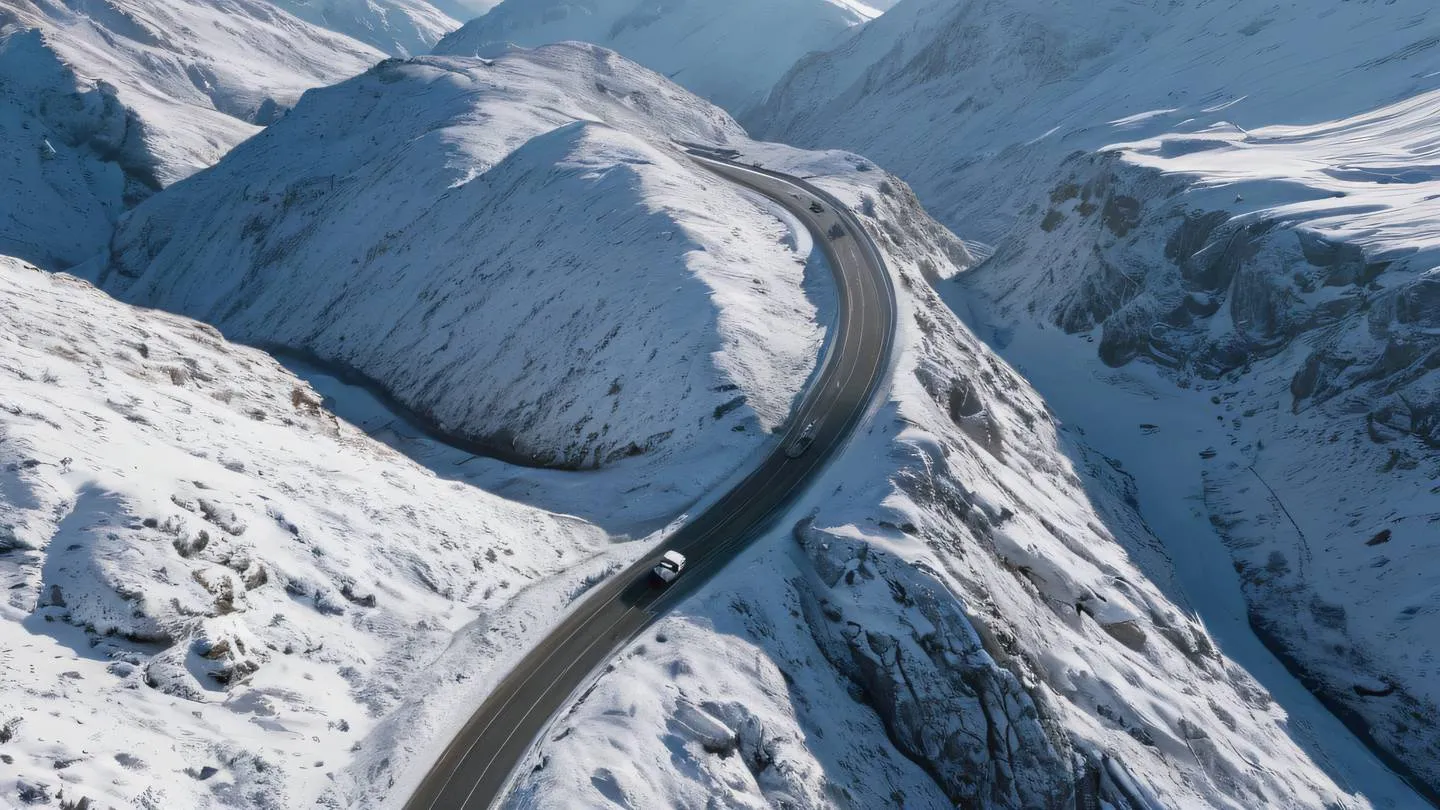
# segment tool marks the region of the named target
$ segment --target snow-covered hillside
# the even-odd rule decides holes
[[[863,153],[911,182],[930,211],[965,238],[996,241],[1068,153],[1176,130],[1195,131],[1223,121],[1246,127],[1278,123],[1310,123],[1359,112],[1440,84],[1426,68],[1440,24],[1426,0],[1299,3],[1245,0],[1152,2],[1059,0],[906,0],[830,51],[803,58],[776,87],[765,107],[742,120],[754,136],[806,147],[838,146]]]
[[[517,51],[492,62],[433,57],[387,62],[351,81],[307,96],[288,117],[232,152],[219,164],[136,209],[117,234],[105,285],[126,299],[199,317],[240,340],[299,349],[367,375],[445,431],[525,462],[580,470],[629,463],[662,475],[628,494],[628,501],[681,508],[738,467],[789,414],[790,403],[814,366],[824,332],[801,288],[806,260],[768,209],[691,163],[667,139],[723,141],[742,134],[723,112],[608,51],[584,44]]]
[[[426,725],[413,707],[467,701],[476,684],[432,675],[452,643],[478,681],[526,645],[591,577],[632,553],[587,524],[499,499],[472,487],[439,479],[319,408],[316,393],[260,352],[229,345],[208,325],[119,304],[81,281],[0,258],[0,612],[0,807],[311,807],[352,760],[385,756],[387,741],[372,733],[380,720]],[[484,624],[483,643],[466,627]]]
[[[1432,62],[1440,24],[1428,2],[1094,4],[1060,1],[929,3],[902,3],[841,47],[798,65],[751,123],[764,135],[857,148],[904,176],[960,235],[993,244],[996,254],[949,297],[993,329],[994,341],[1051,400],[1061,417],[1083,426],[1095,444],[1138,476],[1144,513],[1183,563],[1181,580],[1224,645],[1277,692],[1289,678],[1247,635],[1246,620],[1304,683],[1435,796],[1440,789],[1440,672],[1434,664],[1440,642],[1421,617],[1440,611],[1440,568],[1433,564],[1440,384],[1433,371],[1440,317],[1433,300],[1437,262],[1433,131],[1439,119]]]
[[[8,145],[0,171],[7,192],[0,204],[0,249],[55,270],[87,260],[107,243],[119,212],[155,190],[211,164],[234,145],[277,118],[307,89],[359,73],[383,56],[377,50],[295,19],[264,0],[121,0],[77,4],[0,0],[0,134]]]
[[[440,4],[418,0],[270,0],[275,6],[316,25],[342,34],[392,55],[403,56],[426,53],[446,34],[459,27],[462,21],[441,9]],[[457,8],[451,10],[466,19],[480,12]]]
[[[891,392],[843,456],[777,531],[625,652],[541,742],[511,807],[591,806],[876,807],[1071,807],[1125,796],[1160,807],[1387,807],[1414,796],[1364,757],[1359,743],[1320,749],[1315,735],[1347,736],[1323,710],[1289,718],[1247,674],[1221,654],[1180,593],[1164,548],[1132,508],[1136,482],[1057,423],[1032,389],[960,324],[927,281],[949,278],[969,263],[965,249],[925,215],[904,185],[851,156],[742,145],[747,157],[818,181],[857,207],[886,251],[901,294],[901,339]],[[1370,797],[1346,795],[1310,757],[1355,757],[1336,778],[1364,780]]]
[[[1440,643],[1422,617],[1440,611],[1440,567],[1433,563],[1435,527],[1440,520],[1440,380],[1434,372],[1440,352],[1440,263],[1435,224],[1440,218],[1427,144],[1440,117],[1440,98],[1431,94],[1350,119],[1311,126],[1212,131],[1163,137],[1123,147],[1124,153],[1072,161],[1044,207],[1006,239],[972,286],[988,294],[990,320],[1006,325],[1038,314],[1054,328],[1093,336],[1100,359],[1114,367],[1140,360],[1167,369],[1193,414],[1212,413],[1204,443],[1190,448],[1194,490],[1235,561],[1256,627],[1338,711],[1360,719],[1375,742],[1434,790],[1440,789],[1440,731],[1424,718],[1440,717]],[[1163,436],[1178,425],[1139,414]]]
[[[875,9],[854,0],[740,0],[662,3],[633,0],[508,0],[441,40],[434,53],[464,56],[491,56],[508,44],[530,47],[571,40],[590,42],[611,48],[738,115],[760,103],[771,87],[799,57],[811,51],[826,48],[838,41],[850,28],[878,14]]]

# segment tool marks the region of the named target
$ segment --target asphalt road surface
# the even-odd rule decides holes
[[[729,181],[761,193],[784,206],[804,222],[828,256],[838,286],[838,328],[822,360],[822,368],[796,410],[786,435],[757,469],[677,531],[652,554],[596,588],[506,676],[432,768],[406,806],[408,810],[482,810],[501,800],[513,773],[552,718],[607,660],[677,603],[708,581],[780,516],[814,478],[863,417],[885,377],[894,336],[896,298],[878,250],[853,214],[828,194],[799,179],[692,153],[697,162]],[[676,549],[689,559],[684,573],[668,588],[656,587],[649,572],[663,551]],[[815,424],[813,443],[795,459],[785,451],[812,420]]]

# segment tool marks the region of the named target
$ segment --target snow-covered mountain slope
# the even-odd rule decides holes
[[[295,18],[260,0],[124,0],[63,4],[30,0],[0,0],[0,133],[9,145],[0,172],[6,192],[0,203],[0,249],[52,269],[69,267],[90,258],[107,243],[119,212],[154,190],[213,163],[234,145],[277,118],[307,89],[358,73],[382,57],[378,51]]]
[[[1083,3],[1051,1],[903,3],[834,51],[799,64],[752,123],[764,134],[858,147],[907,178],[958,233],[994,244],[996,254],[952,295],[958,309],[970,309],[1059,411],[1138,476],[1145,514],[1183,563],[1185,587],[1212,628],[1247,621],[1302,681],[1434,797],[1440,793],[1437,640],[1419,617],[1438,611],[1440,569],[1427,561],[1437,504],[1436,352],[1434,162],[1437,76],[1430,69],[1440,25],[1429,3]],[[1217,630],[1224,645],[1257,674],[1281,669],[1243,630]],[[1289,678],[1281,671],[1261,679],[1277,692]]]
[[[1245,0],[1152,2],[1055,0],[906,0],[831,50],[803,58],[776,86],[764,108],[742,119],[753,135],[806,147],[837,146],[859,151],[910,181],[930,211],[966,238],[996,241],[1067,153],[1179,129],[1192,132],[1223,121],[1247,128],[1266,124],[1315,122],[1362,111],[1440,84],[1427,69],[1440,24],[1425,1],[1299,3]]]
[[[960,324],[931,286],[968,265],[965,248],[924,214],[905,185],[854,157],[741,144],[746,157],[817,181],[856,206],[886,253],[901,295],[899,351],[890,395],[840,459],[776,532],[625,652],[540,743],[510,805],[516,807],[624,806],[843,807],[1072,807],[1103,797],[1122,807],[1367,807],[1369,800],[1338,788],[1312,757],[1345,757],[1345,732],[1323,709],[1289,718],[1262,688],[1219,651],[1180,595],[1164,547],[1134,511],[1135,481],[1058,424],[1031,387]],[[1394,796],[1415,798],[1379,767],[1367,784],[1378,806],[1399,807]],[[1328,750],[1314,744],[1322,734],[1342,741]],[[1335,770],[1348,779],[1365,765]]]
[[[462,21],[441,9],[438,4],[421,0],[269,0],[276,6],[302,19],[369,45],[391,55],[404,56],[426,53],[446,34],[459,27]],[[455,9],[456,13],[467,15],[465,19],[479,12]]]
[[[480,16],[499,4],[500,0],[430,0],[430,4],[455,20],[465,22]]]
[[[571,40],[590,42],[611,48],[738,115],[762,101],[773,84],[805,53],[828,47],[840,39],[850,28],[876,15],[876,10],[849,0],[745,0],[657,3],[634,0],[507,0],[443,39],[435,49],[436,54],[489,57],[508,44],[530,47]]]
[[[82,281],[2,259],[0,268],[0,612],[0,807],[311,807],[355,758],[386,756],[387,742],[372,731],[411,713],[421,699],[438,710],[466,699],[474,684],[431,677],[447,646],[469,653],[468,669],[479,681],[553,619],[588,576],[615,564],[603,533],[582,522],[502,500],[467,485],[441,480],[320,409],[314,392],[262,353],[228,344],[209,325],[117,303]],[[485,624],[486,644],[466,646],[471,623]]]
[[[389,61],[347,83],[309,94],[285,119],[241,146],[214,168],[173,187],[135,210],[117,234],[105,285],[127,299],[202,318],[238,340],[296,348],[364,374],[444,430],[528,463],[583,470],[626,462],[666,474],[629,494],[626,500],[671,502],[680,509],[730,473],[788,418],[790,403],[813,368],[824,332],[801,288],[806,260],[769,209],[689,162],[667,139],[722,141],[743,136],[725,113],[608,51],[585,44],[514,52],[492,62],[434,57]]]
[[[1114,367],[1141,360],[1159,365],[1197,396],[1193,408],[1214,413],[1210,455],[1192,482],[1239,569],[1253,623],[1337,710],[1361,720],[1376,743],[1440,795],[1440,730],[1425,718],[1440,717],[1440,641],[1421,617],[1440,611],[1440,568],[1432,560],[1440,512],[1440,378],[1434,373],[1440,353],[1440,248],[1431,138],[1440,116],[1440,95],[1429,94],[1352,118],[1315,125],[1173,135],[1125,146],[1120,154],[1072,161],[1046,204],[1006,240],[973,285],[990,297],[990,318],[1002,323],[1038,316],[1067,332],[1093,334],[1100,358]]]

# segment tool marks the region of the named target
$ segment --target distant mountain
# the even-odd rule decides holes
[[[426,53],[446,34],[458,27],[462,21],[481,12],[458,6],[443,10],[438,3],[421,0],[270,0],[276,6],[318,26],[343,34],[392,55],[403,56]]]
[[[54,269],[85,261],[104,247],[119,213],[144,196],[214,162],[234,145],[280,117],[306,89],[358,73],[384,56],[379,51],[291,16],[262,0],[121,0],[66,5],[6,0],[0,3],[0,137],[12,145],[11,160],[0,172],[9,187],[26,189],[25,194],[10,197],[0,224],[0,250]]]
[[[642,2],[638,0],[507,0],[443,39],[435,48],[437,55],[490,56],[509,43],[527,48],[571,39],[600,44],[658,72],[737,115],[761,102],[775,81],[803,54],[835,44],[850,28],[876,15],[875,9],[851,0],[730,0],[726,2]]]

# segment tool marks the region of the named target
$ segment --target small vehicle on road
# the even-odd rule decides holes
[[[813,419],[804,428],[801,433],[786,449],[786,456],[792,459],[797,458],[804,454],[810,447],[813,443],[815,436],[817,424]]]
[[[677,551],[670,550],[665,552],[660,560],[652,570],[653,576],[663,585],[668,585],[678,578],[686,566],[686,558]]]
[[[809,207],[810,211],[817,214],[823,213],[824,209],[822,205],[819,201],[812,201]]]

